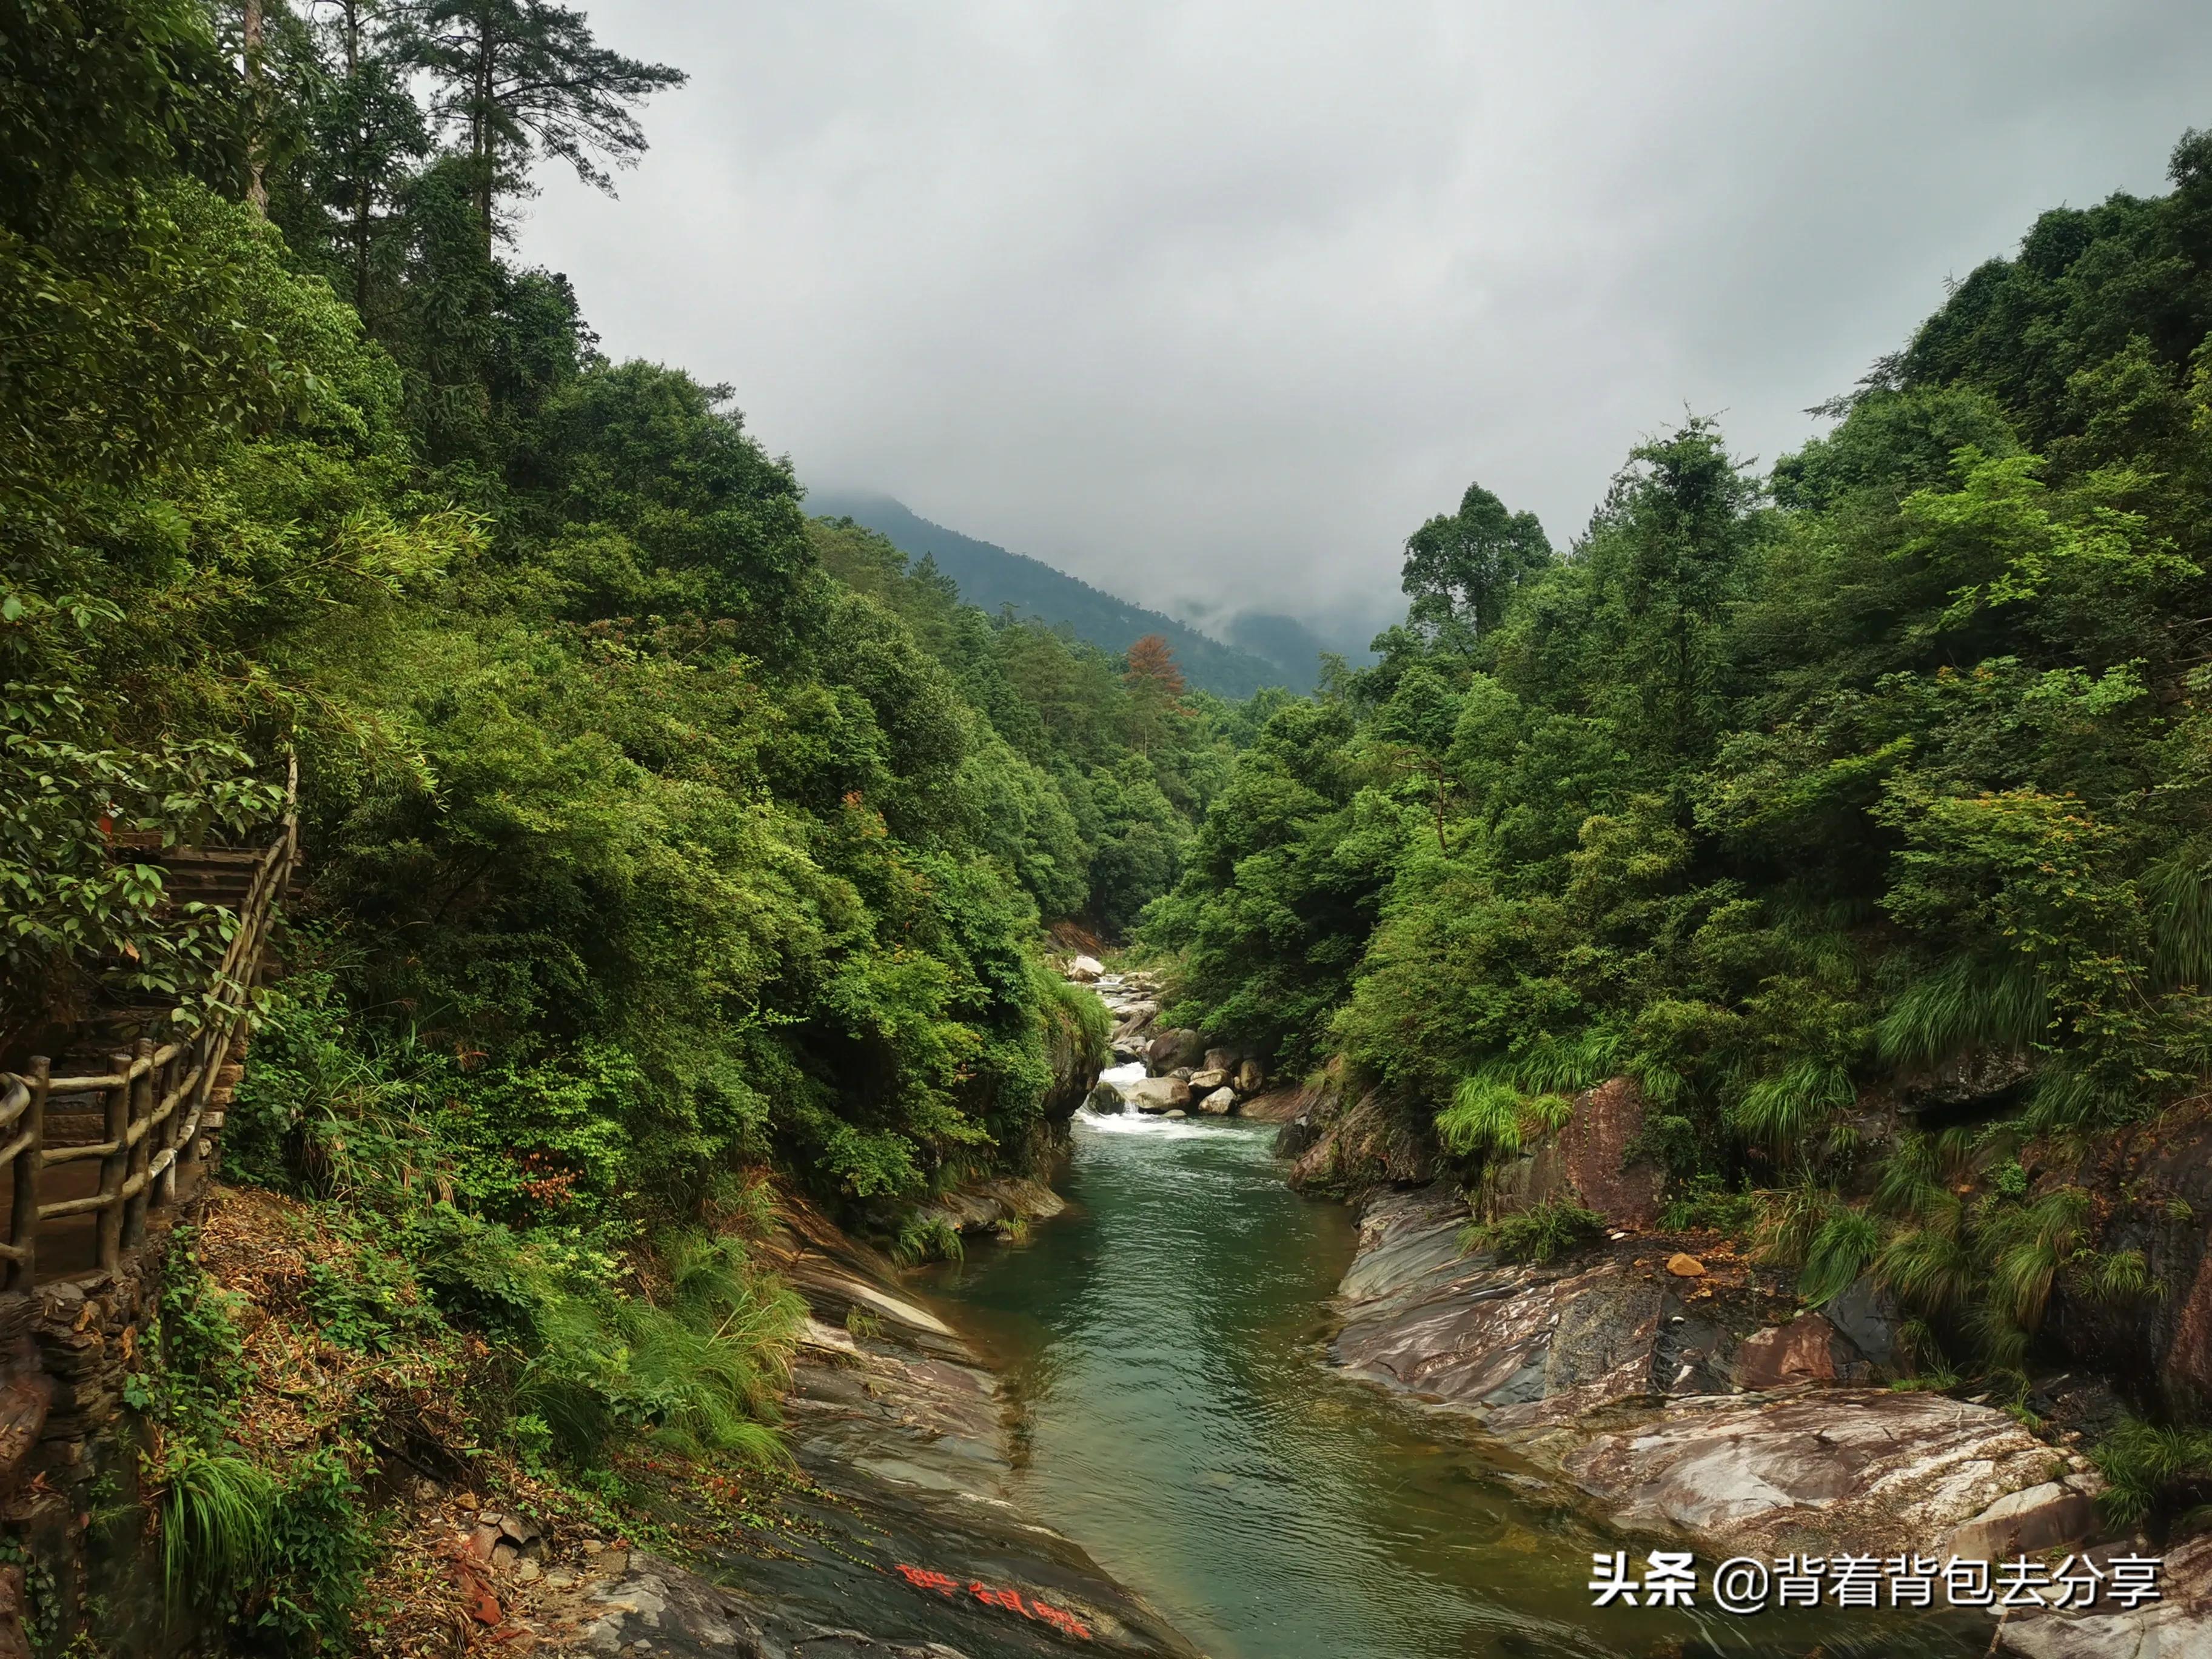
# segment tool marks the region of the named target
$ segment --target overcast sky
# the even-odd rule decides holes
[[[2212,123],[2212,6],[2194,3],[1889,4],[1475,3],[1438,4],[989,0],[585,0],[604,44],[687,69],[693,82],[644,112],[653,149],[611,201],[551,171],[521,230],[521,256],[570,273],[610,353],[653,357],[732,384],[753,430],[814,486],[880,489],[947,526],[1030,553],[1125,596],[1189,614],[1393,610],[1401,540],[1477,478],[1569,541],[1633,441],[1692,410],[1719,414],[1737,450],[1768,459],[1818,429],[1802,409],[1845,387],[1942,300],[1943,280],[2011,248],[2039,209],[2157,189],[2180,130]]]

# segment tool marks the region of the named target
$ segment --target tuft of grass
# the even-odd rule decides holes
[[[1565,1200],[1547,1200],[1528,1210],[1487,1223],[1470,1226],[1462,1232],[1462,1245],[1468,1249],[1488,1248],[1504,1261],[1544,1263],[1589,1243],[1604,1233],[1604,1217]]]
[[[2212,1485],[2212,1430],[2166,1427],[2126,1418],[2088,1452],[2108,1483],[2100,1502],[2108,1520],[2118,1528],[2132,1528],[2203,1495]]]
[[[1834,1191],[1807,1173],[1791,1188],[1773,1194],[1767,1202],[1755,1234],[1755,1249],[1759,1260],[1790,1267],[1801,1267],[1807,1261],[1817,1237],[1840,1207]]]
[[[1916,979],[1893,1000],[1875,1028],[1876,1048],[1883,1060],[1902,1066],[1929,1066],[1971,1048],[2025,1053],[2046,1035],[2052,1016],[2046,989],[2032,963],[2015,957],[1992,962],[1963,951],[1947,959],[1934,970]]]
[[[1996,1314],[2026,1334],[2039,1328],[2058,1272],[2079,1249],[2090,1213],[2090,1195],[2081,1188],[2064,1185],[2028,1205],[1999,1205],[1987,1212],[1983,1221],[1980,1241],[1990,1260],[1989,1302]]]
[[[269,1556],[279,1488],[275,1480],[252,1461],[231,1449],[206,1448],[188,1438],[173,1438],[155,1471],[163,1490],[159,1509],[165,1586],[173,1607],[188,1601],[210,1607],[255,1577]]]
[[[891,1257],[902,1266],[911,1266],[938,1260],[957,1261],[964,1259],[964,1243],[958,1230],[942,1216],[924,1217],[914,1213],[903,1222],[891,1248]]]
[[[1808,1057],[1777,1073],[1753,1081],[1729,1109],[1729,1121],[1742,1136],[1782,1158],[1802,1158],[1805,1149],[1820,1137],[1835,1115],[1852,1106],[1856,1092],[1845,1066]]]
[[[1436,1126],[1445,1147],[1458,1156],[1501,1159],[1516,1156],[1528,1139],[1565,1125],[1572,1114],[1572,1099],[1556,1091],[1528,1095],[1499,1073],[1482,1073],[1462,1079],[1455,1089],[1452,1104],[1437,1116]]]
[[[1882,1242],[1878,1224],[1861,1209],[1840,1208],[1824,1223],[1811,1241],[1798,1281],[1800,1292],[1809,1305],[1818,1307],[1840,1294],[1856,1281],[1878,1254]]]
[[[1933,1224],[1906,1227],[1891,1237],[1875,1258],[1874,1267],[1878,1280],[1906,1306],[1929,1319],[1939,1318],[1967,1303],[1979,1276],[1972,1255],[1956,1234]]]
[[[2131,1302],[2165,1297],[2166,1285],[2152,1276],[2145,1253],[2138,1249],[2108,1253],[2081,1252],[2073,1261],[2092,1294],[2103,1301]]]

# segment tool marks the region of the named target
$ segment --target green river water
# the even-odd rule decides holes
[[[931,1286],[1005,1370],[1020,1404],[1019,1472],[1030,1511],[1080,1542],[1109,1572],[1141,1590],[1212,1659],[1583,1659],[1819,1655],[1823,1659],[1961,1659],[1987,1648],[1989,1625],[1864,1613],[1742,1617],[1642,1608],[1593,1610],[1586,1587],[1594,1548],[1634,1547],[1561,1507],[1506,1457],[1457,1424],[1331,1373],[1319,1364],[1334,1288],[1353,1254],[1353,1224],[1343,1206],[1298,1198],[1284,1186],[1267,1125],[1090,1116],[1078,1116],[1067,1213],[1014,1248],[981,1247],[936,1273]]]

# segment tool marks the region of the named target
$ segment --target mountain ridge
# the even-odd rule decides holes
[[[964,601],[993,611],[1011,605],[1018,615],[1054,626],[1067,624],[1079,636],[1116,653],[1150,633],[1165,637],[1190,684],[1225,697],[1243,698],[1268,685],[1305,690],[1314,683],[1316,666],[1300,672],[1273,655],[1231,645],[1179,618],[1118,597],[1042,562],[928,520],[892,496],[861,491],[826,490],[809,493],[807,508],[819,516],[846,517],[885,537],[911,558],[929,557],[954,582]]]

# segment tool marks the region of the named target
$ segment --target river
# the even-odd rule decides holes
[[[983,1247],[932,1273],[931,1286],[1004,1370],[1019,1407],[1017,1459],[1025,1504],[1146,1595],[1212,1659],[1660,1659],[1819,1654],[1824,1659],[1960,1659],[1983,1652],[1989,1627],[1887,1613],[1751,1618],[1589,1606],[1590,1553],[1632,1545],[1597,1531],[1477,1435],[1328,1371],[1318,1363],[1333,1291],[1353,1253],[1354,1227],[1342,1206],[1301,1199],[1283,1184],[1268,1126],[1089,1115],[1077,1117],[1067,1213],[1016,1247]]]

